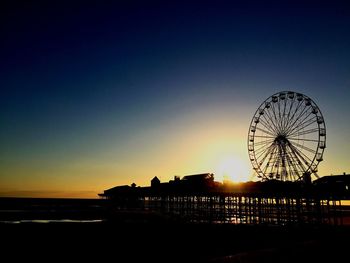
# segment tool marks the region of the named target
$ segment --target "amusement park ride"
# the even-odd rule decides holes
[[[249,128],[248,137],[248,151],[250,160],[257,175],[263,181],[271,179],[275,179],[283,181],[289,181],[308,180],[318,178],[317,171],[318,164],[323,160],[323,153],[326,146],[326,131],[325,122],[320,109],[312,99],[305,95],[291,91],[286,91],[277,93],[267,98],[257,109],[253,117]]]

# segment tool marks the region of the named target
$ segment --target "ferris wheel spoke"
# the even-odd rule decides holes
[[[299,155],[303,160],[305,164],[305,165],[310,166],[313,162],[308,156],[298,149],[296,149],[296,150]]]
[[[290,179],[294,179],[292,177],[295,172],[293,162],[292,164],[288,151],[286,154],[286,159],[288,164],[287,169],[288,169],[288,173],[287,175],[288,177],[289,175]]]
[[[287,166],[286,153],[286,149],[284,145],[281,145],[281,153],[280,151],[281,159],[281,170],[282,168],[281,174],[281,178],[283,175],[284,177],[287,172],[287,168],[288,164]]]
[[[270,120],[266,118],[266,111],[264,115],[262,115],[264,119],[264,120],[268,126],[269,126],[271,131],[277,134],[278,132],[273,124]]]
[[[294,121],[292,127],[291,125],[287,131],[289,133],[302,126],[310,123],[310,119],[311,121],[314,117],[309,118],[312,113],[313,112],[310,112],[304,111],[302,115],[300,115],[300,117]],[[317,120],[315,119],[314,119],[315,121]],[[311,123],[313,122],[312,120]]]
[[[294,120],[290,123],[289,124],[287,127],[286,132],[289,132],[290,129],[292,129],[299,119],[307,112],[307,108],[305,108],[307,107],[303,108],[299,114],[300,115],[294,116]]]
[[[293,169],[292,167],[293,174],[299,178],[304,172],[306,170],[304,166],[303,166],[301,162],[298,158],[298,157],[293,156],[292,160],[291,158],[292,165]]]
[[[272,144],[270,146],[265,148],[265,150],[260,152],[257,154],[256,155],[256,159],[259,164],[264,160],[265,160],[267,155],[271,154],[271,152],[273,152],[275,148],[275,146],[276,145]]]
[[[296,142],[288,142],[291,144],[295,147],[300,148],[309,152],[313,154],[316,154],[316,151],[307,147]]]
[[[275,148],[275,144],[273,143],[271,144],[267,147],[265,148],[266,150],[260,153],[257,157],[257,161],[262,162],[264,161],[267,155],[271,154],[271,152],[273,152]]]
[[[315,118],[311,118],[313,119],[310,119],[302,124],[298,125],[300,126],[296,128],[295,129],[290,131],[290,132],[287,134],[292,135],[299,132],[299,131],[303,130],[308,127],[315,123],[317,119]]]
[[[287,103],[288,107],[287,105],[288,109],[288,114],[286,114],[284,115],[285,119],[283,125],[283,130],[284,132],[287,128],[290,122],[290,118],[291,118],[290,116],[292,109],[294,105],[294,99],[289,103]]]
[[[261,124],[262,124],[262,127],[263,125],[265,129],[269,131],[272,135],[272,137],[275,132],[268,124],[269,123],[264,122],[266,121],[261,118],[259,119]]]
[[[274,170],[274,164],[276,160],[275,157],[275,152],[272,152],[270,156],[268,161],[268,165],[266,165],[264,170],[264,174],[267,175],[267,173],[273,174]]]
[[[270,156],[270,159],[274,151],[275,147],[273,146],[271,147],[270,147],[268,151],[266,153],[261,159],[260,161],[259,159],[259,164],[261,167],[264,163],[267,157]],[[269,162],[267,162],[266,165],[266,167],[269,166]]]
[[[262,156],[271,149],[269,148],[271,145],[269,146],[263,146],[257,149],[255,152],[256,159],[260,159],[261,157]]]
[[[263,127],[264,126],[266,129],[268,126],[268,130],[273,134],[277,134],[278,133],[274,126],[272,124],[265,120],[265,117],[263,120],[261,117],[260,121]]]
[[[287,124],[289,119],[289,114],[291,109],[292,101],[291,103],[287,97],[285,100],[283,112],[283,122],[282,129],[285,130]],[[287,113],[288,111],[288,115]]]
[[[296,129],[293,129],[295,130],[289,132],[289,134],[294,134],[299,132],[316,123],[316,119],[311,119],[303,123],[303,125],[298,125],[300,126]]]
[[[285,171],[286,173],[286,169],[285,154],[284,149],[282,145],[280,145],[279,148],[280,163],[279,164],[279,176],[282,180],[282,176],[283,178]]]
[[[271,170],[272,172],[273,166],[270,166],[270,164],[273,159],[274,153],[274,149],[272,152],[271,150],[270,156],[268,160],[264,169],[264,174],[266,174],[268,168],[270,168],[270,172]]]
[[[300,178],[300,173],[298,169],[298,164],[300,161],[295,155],[291,149],[288,149],[288,158],[291,168],[292,166],[292,170],[293,170],[295,175],[299,178]],[[296,158],[296,159],[294,162],[293,159],[294,159]],[[304,171],[302,170],[304,169],[300,170],[300,171]]]
[[[303,102],[299,101],[295,108],[295,109],[292,115],[287,123],[287,128],[294,120],[295,116],[300,108],[302,104],[302,103]]]
[[[283,130],[284,124],[284,120],[285,122],[284,117],[285,107],[286,99],[283,100],[283,101],[279,103],[280,113],[280,119],[281,127]]]
[[[270,150],[273,145],[272,143],[271,145],[267,147],[263,146],[257,149],[256,152],[256,159],[259,160],[262,155],[269,151],[270,151]]]
[[[276,111],[274,103],[271,103],[271,109],[273,113],[276,125],[279,131],[280,130],[281,130],[280,124],[279,120],[276,115]]]
[[[269,150],[265,147],[267,146],[261,146],[256,148],[255,149],[255,156],[258,156],[265,151]]]
[[[263,146],[271,144],[274,140],[269,139],[271,140],[262,141],[254,143],[254,147],[262,145],[265,145]]]
[[[281,106],[280,101],[279,99],[277,106],[278,104],[278,115],[280,122],[281,120]]]
[[[283,124],[284,120],[282,111],[281,106],[280,100],[278,104],[279,121],[281,129],[282,131],[283,129]]]
[[[270,135],[271,136],[275,137],[275,135],[268,131],[258,127],[256,127],[256,130],[258,130],[262,132]]]
[[[289,137],[288,135],[288,140],[295,140],[300,141],[313,142],[318,143],[319,141],[320,140],[310,139],[303,139],[305,138],[299,139],[301,138]]]
[[[274,171],[274,174],[277,174],[275,175],[279,174],[279,167],[280,159],[280,155],[278,151],[278,149],[276,149],[274,161],[271,171]]]
[[[291,129],[288,130],[289,134],[290,133],[297,129],[301,127],[303,127],[307,124],[311,125],[315,120],[316,122],[316,118],[312,117],[314,118],[308,119],[309,117],[312,113],[310,112],[306,117],[297,124]]]
[[[255,150],[255,158],[257,159],[261,158],[259,157],[262,156],[265,152],[269,150],[269,149],[265,147],[261,147]]]
[[[272,116],[271,115],[269,110],[267,110],[265,111],[267,116],[269,119],[271,123],[274,128],[274,129],[276,132],[277,134],[278,132],[278,128],[275,122],[274,121]],[[270,108],[271,110],[271,105]]]
[[[291,149],[293,149],[297,154],[304,162],[305,165],[310,166],[313,162],[309,157],[296,147],[295,146],[291,144],[290,146],[292,146]]]
[[[259,135],[255,135],[254,138],[259,138],[270,139],[274,139],[277,137],[273,136],[269,136]]]
[[[296,164],[299,168],[302,173],[305,173],[307,169],[304,167],[303,163],[300,159],[304,160],[302,159],[304,158],[300,158],[300,157],[297,150],[292,147],[290,147],[291,151],[296,162]]]
[[[299,119],[303,114],[305,114],[306,111],[307,113],[308,106],[307,108],[303,102],[305,101],[301,101],[301,103],[300,103],[298,111],[297,111],[295,116],[294,117],[295,119]]]
[[[274,159],[274,166],[277,170],[278,172],[278,168],[281,160],[281,155],[280,146],[278,145],[276,145],[276,149],[274,153],[275,158]]]
[[[286,124],[284,128],[286,128],[290,120],[290,114],[294,104],[295,100],[296,99],[293,99],[290,104],[288,113],[287,118]]]
[[[284,129],[286,121],[286,116],[284,115],[286,115],[285,111],[286,113],[287,101],[289,99],[284,99],[284,102],[282,106],[283,110],[281,117],[281,124],[282,130]]]
[[[319,131],[319,129],[318,128],[314,128],[312,129],[307,130],[300,132],[296,132],[292,134],[289,134],[288,137],[289,139],[289,136],[300,136],[314,133],[318,133]]]

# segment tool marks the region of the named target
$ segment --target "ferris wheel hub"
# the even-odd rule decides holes
[[[284,144],[288,141],[285,135],[279,135],[275,138],[275,142],[278,143],[283,143]]]

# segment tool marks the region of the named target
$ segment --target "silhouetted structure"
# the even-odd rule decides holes
[[[151,187],[158,187],[156,186],[160,185],[160,181],[158,177],[156,175],[151,181]]]
[[[149,211],[156,211],[166,214],[176,216],[188,221],[195,222],[264,224],[277,224],[281,225],[290,224],[342,224],[341,205],[341,200],[350,199],[350,175],[328,176],[320,178],[312,184],[306,184],[302,181],[294,182],[275,180],[271,180],[264,182],[249,182],[237,184],[215,182],[213,173],[186,175],[181,180],[178,176],[166,183],[161,183],[157,177],[152,178],[151,187],[142,187],[118,186],[104,191],[100,196],[111,201],[116,209],[141,209]]]
[[[314,184],[317,189],[322,192],[326,192],[334,198],[341,199],[349,199],[350,193],[350,175],[345,173],[342,174],[344,175],[337,175],[325,176],[314,181]]]
[[[292,181],[305,181],[311,183],[312,177],[318,178],[318,164],[323,161],[323,154],[326,147],[326,128],[324,119],[320,109],[311,98],[303,94],[292,91],[283,91],[274,94],[265,100],[258,108],[254,114],[249,127],[247,141],[249,158],[258,177],[263,181],[271,180]]]

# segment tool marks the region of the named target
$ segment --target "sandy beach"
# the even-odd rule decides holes
[[[157,213],[150,213],[143,211],[124,211],[114,212],[112,217],[106,211],[98,200],[9,200],[2,199],[2,205],[0,230],[2,234],[4,258],[10,257],[15,261],[32,260],[43,262],[77,260],[82,261],[94,258],[99,261],[113,260],[117,262],[291,262],[340,262],[341,258],[346,257],[346,249],[349,244],[350,230],[349,226],[284,226],[217,224],[203,224],[185,223],[172,217],[165,217]]]

